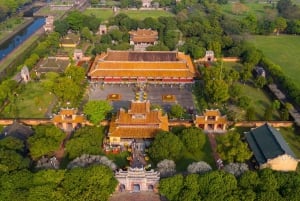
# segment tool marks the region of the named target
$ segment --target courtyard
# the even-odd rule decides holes
[[[177,104],[181,105],[184,109],[190,109],[194,110],[195,106],[193,102],[192,90],[193,84],[187,84],[183,86],[176,85],[172,85],[168,84],[169,85],[146,85],[144,89],[146,96],[144,96],[145,99],[150,100],[151,104],[160,105],[165,111],[169,111],[172,104]],[[118,100],[111,102],[114,108],[114,112],[116,112],[121,108],[129,108],[131,100],[136,100],[137,96],[138,88],[133,84],[105,84],[105,85],[98,83],[92,83],[89,88],[89,100],[107,100],[107,97],[111,96],[111,94],[118,94],[121,98]],[[172,95],[176,99],[173,101],[164,101],[162,97],[167,95]]]

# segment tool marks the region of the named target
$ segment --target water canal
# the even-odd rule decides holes
[[[26,27],[2,44],[0,46],[0,61],[4,58],[16,48],[20,45],[34,33],[39,29],[45,24],[45,18],[43,17],[36,17],[38,18],[34,18],[34,21]]]

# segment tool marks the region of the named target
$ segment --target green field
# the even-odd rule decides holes
[[[122,10],[121,13],[125,13],[127,15],[131,18],[139,20],[142,20],[148,17],[156,18],[161,17],[167,17],[174,16],[173,14],[167,11],[161,10]]]
[[[280,128],[280,132],[284,138],[287,142],[290,147],[295,154],[297,158],[300,158],[300,136],[299,131],[300,130],[296,131],[292,128]]]
[[[52,101],[54,101],[54,95],[44,90],[44,88],[41,84],[39,81],[39,83],[33,82],[29,82],[22,91],[22,93],[18,94],[15,103],[9,103],[15,105],[17,110],[17,117],[24,118],[41,118],[45,117],[45,115],[48,109],[49,105],[51,105]],[[10,113],[9,111],[10,105],[9,105],[4,109],[3,114],[3,116],[8,117],[15,118],[14,114]]]
[[[286,74],[288,76],[296,83],[299,88],[300,86],[300,65],[299,67],[300,59],[300,37],[291,35],[281,35],[279,36],[256,36],[251,38],[250,41],[259,49],[270,59],[275,63],[281,66],[283,70]]]
[[[113,10],[112,9],[108,9],[92,8],[88,8],[90,9],[86,9],[83,13],[86,15],[93,15],[97,18],[101,19],[101,21],[103,21],[107,20],[112,17],[114,16]]]
[[[150,17],[157,18],[162,16],[164,17],[173,16],[173,14],[167,11],[161,10],[122,10],[118,13],[123,13],[134,19],[141,20],[145,19],[146,17]],[[93,15],[97,18],[101,19],[103,21],[107,20],[115,15],[114,14],[112,10],[113,9],[94,8],[89,8],[84,11],[84,14],[89,15]]]
[[[250,14],[255,14],[255,16],[260,17],[264,15],[266,10],[267,9],[271,9],[272,7],[272,5],[264,2],[267,2],[265,1],[255,1],[247,0],[249,1],[245,1],[245,3],[239,5],[242,5],[238,7],[234,6],[237,5],[234,3],[239,3],[239,1],[230,2],[226,4],[221,6],[221,10],[222,10],[224,14],[227,14],[233,17],[243,18],[244,17]]]

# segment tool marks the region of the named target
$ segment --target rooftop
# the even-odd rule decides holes
[[[281,135],[280,132],[268,124],[265,124],[257,128],[251,130],[250,132],[246,133],[246,138],[251,149],[256,159],[259,164],[263,164],[267,162],[268,159],[272,159],[285,154],[289,155],[295,158],[296,158],[295,155],[290,148]]]

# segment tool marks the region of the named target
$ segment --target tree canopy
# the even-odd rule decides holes
[[[93,127],[85,126],[75,131],[74,135],[72,137],[66,144],[66,152],[68,155],[68,159],[73,159],[82,155],[83,154],[89,154],[96,155],[101,153],[101,149],[102,143],[104,136],[104,129],[101,127]]]
[[[99,124],[100,121],[104,120],[108,112],[112,111],[112,107],[108,101],[102,100],[98,100],[100,101],[89,101],[84,107],[84,112],[87,116],[87,117],[91,122],[95,124]]]
[[[53,155],[55,151],[59,148],[62,141],[65,137],[65,134],[58,128],[53,125],[39,125],[41,126],[36,126],[34,129],[35,132],[33,136],[29,137],[28,142],[29,144],[30,156],[35,160],[45,155]]]
[[[174,160],[180,158],[181,156],[181,152],[183,148],[183,144],[177,136],[170,132],[160,131],[162,132],[157,133],[153,142],[150,148],[149,149],[149,154],[152,159],[157,162],[166,159]]]

